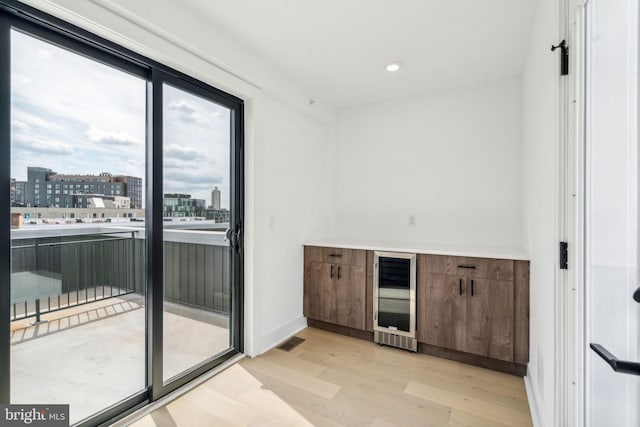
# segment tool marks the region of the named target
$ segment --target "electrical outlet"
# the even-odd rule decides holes
[[[409,227],[415,227],[416,223],[416,219],[415,215],[409,215],[408,219],[408,223]]]

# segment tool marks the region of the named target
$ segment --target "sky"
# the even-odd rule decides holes
[[[146,84],[144,80],[19,32],[11,30],[11,77],[12,91],[11,128],[11,177],[26,182],[28,166],[40,166],[62,174],[96,174],[107,172],[117,175],[129,175],[141,177],[145,185],[145,122]],[[225,107],[170,86],[165,85],[163,89],[164,103],[163,107],[164,123],[163,192],[168,193],[185,193],[211,204],[211,190],[217,185],[221,191],[221,206],[229,208],[230,150],[230,111]]]

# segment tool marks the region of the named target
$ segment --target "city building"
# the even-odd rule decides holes
[[[100,222],[129,221],[134,220],[143,221],[145,217],[145,209],[139,209],[117,208],[110,204],[103,207],[74,208],[20,207],[12,207],[11,210],[12,215],[19,215],[21,224],[62,223],[95,222]]]
[[[190,194],[179,194],[173,193],[171,194],[165,194],[163,201],[163,216],[168,218],[169,217],[205,217],[206,205],[206,201],[203,199],[192,199]]]
[[[24,206],[24,197],[27,191],[27,181],[18,181],[14,178],[11,178],[11,185],[10,194],[11,206]]]
[[[207,208],[205,215],[207,220],[213,220],[217,223],[230,223],[230,211],[227,209],[221,209]]]
[[[221,193],[217,186],[215,186],[211,194],[212,203],[211,205],[213,209],[220,209]]]
[[[14,181],[11,186],[13,191],[12,198],[12,206],[25,206],[25,199],[27,188],[27,181]]]
[[[10,200],[11,206],[14,206],[15,205],[16,195],[16,180],[13,178],[11,178],[10,181]]]
[[[142,179],[137,177],[110,174],[105,172],[98,175],[76,175],[58,174],[50,169],[39,167],[28,167],[27,173],[26,192],[23,203],[30,207],[48,207],[81,208],[90,207],[89,197],[128,197],[130,208],[137,209],[142,209]]]

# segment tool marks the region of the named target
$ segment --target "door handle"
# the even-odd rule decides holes
[[[638,287],[635,291],[633,295],[633,299],[638,303],[640,303],[640,287]]]
[[[475,280],[471,279],[471,295],[473,298],[474,294],[474,281]]]
[[[239,252],[240,248],[241,230],[241,224],[237,224],[235,228],[226,228],[225,234],[224,241],[228,241],[231,248]]]
[[[459,295],[463,295],[463,287],[462,283],[463,279],[461,277],[459,280]]]
[[[337,279],[339,280],[341,277],[341,266],[338,266],[338,270]]]
[[[333,279],[334,277],[334,267],[335,266],[331,265],[330,274],[330,278]]]
[[[634,375],[640,375],[640,362],[636,362],[621,360],[617,358],[603,347],[603,346],[599,344],[591,343],[590,348],[609,364],[615,372],[616,372]]]

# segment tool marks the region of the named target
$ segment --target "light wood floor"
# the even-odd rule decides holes
[[[308,328],[296,335],[307,340],[289,352],[276,349],[254,359],[245,359],[172,402],[132,424],[137,427],[202,426],[328,426],[371,426],[375,427],[448,426],[511,427],[532,425],[523,380],[518,377],[420,354],[415,354],[312,328]]]

